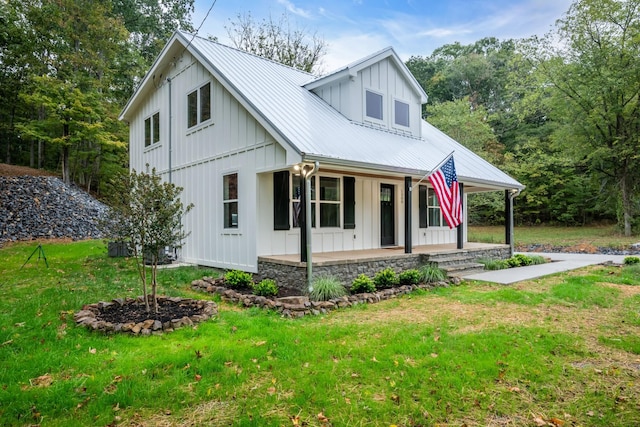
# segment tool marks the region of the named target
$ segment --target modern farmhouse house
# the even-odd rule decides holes
[[[343,259],[354,259],[363,252],[397,247],[399,253],[409,254],[418,249],[441,248],[461,249],[466,247],[466,222],[452,230],[444,222],[432,188],[424,177],[453,151],[459,181],[463,188],[463,202],[471,192],[502,191],[509,216],[508,201],[524,186],[420,118],[422,106],[428,97],[392,48],[384,49],[325,76],[315,76],[181,31],[174,34],[121,113],[121,119],[130,123],[130,168],[141,171],[154,167],[166,179],[184,188],[183,200],[196,206],[184,219],[184,226],[190,234],[179,254],[182,261],[259,273],[260,260],[302,265],[301,260],[306,260],[306,243],[310,243],[314,260],[323,254],[340,253]],[[311,235],[306,239],[306,206],[310,210]],[[304,183],[306,175],[311,186],[307,201]]]

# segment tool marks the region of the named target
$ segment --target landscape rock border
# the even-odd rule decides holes
[[[194,280],[191,285],[193,290],[220,295],[223,301],[241,305],[247,308],[255,307],[263,309],[276,311],[286,318],[300,318],[306,315],[321,315],[340,308],[345,308],[362,304],[371,304],[408,294],[418,289],[430,290],[439,287],[448,287],[452,284],[459,284],[461,280],[457,278],[452,278],[448,281],[444,281],[414,285],[407,285],[386,289],[371,293],[362,293],[345,296],[324,301],[310,301],[307,296],[297,296],[280,298],[259,296],[251,294],[243,294],[223,286],[224,278],[203,277],[203,279]]]
[[[82,326],[86,327],[90,330],[108,333],[129,333],[133,335],[158,335],[164,332],[170,332],[181,327],[190,326],[205,321],[218,314],[215,302],[208,300],[199,300],[188,298],[157,296],[158,304],[162,304],[167,302],[177,304],[193,304],[199,309],[199,313],[193,315],[171,320],[163,323],[157,320],[151,318],[141,322],[112,323],[97,319],[101,310],[114,304],[124,305],[127,304],[139,304],[144,303],[144,297],[140,296],[136,298],[118,298],[108,302],[103,301],[83,306],[82,310],[74,314],[74,320],[78,326]]]

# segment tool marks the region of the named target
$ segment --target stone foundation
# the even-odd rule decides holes
[[[361,274],[372,277],[378,272],[388,267],[399,273],[406,270],[418,268],[430,262],[437,262],[437,258],[444,253],[418,253],[414,254],[405,254],[382,257],[374,257],[365,259],[328,261],[313,264],[313,276],[328,275],[335,277],[348,288],[355,278]],[[276,260],[266,257],[258,257],[258,271],[254,280],[259,281],[266,278],[275,280],[278,287],[302,294],[306,293],[306,263]],[[476,262],[480,259],[506,259],[511,256],[510,247],[505,245],[493,247],[445,252],[452,254],[464,255],[469,262]]]

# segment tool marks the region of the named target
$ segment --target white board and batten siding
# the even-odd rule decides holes
[[[380,189],[381,184],[390,184],[394,186],[395,207],[395,246],[403,246],[405,242],[404,231],[405,216],[404,211],[404,181],[399,179],[370,177],[346,174],[346,176],[355,176],[355,229],[343,229],[343,204],[341,204],[340,215],[341,226],[328,228],[316,227],[312,229],[312,251],[316,253],[342,251],[376,249],[381,248]],[[300,254],[300,229],[292,227],[288,230],[273,230],[273,175],[270,173],[258,174],[258,206],[268,207],[258,213],[258,256]],[[412,193],[412,245],[452,244],[457,242],[457,229],[450,230],[447,226],[422,228],[418,228],[419,214],[419,197],[417,190]],[[330,173],[322,174],[322,166],[317,176],[338,177],[344,176]],[[290,208],[289,213],[292,225],[292,213]]]
[[[181,198],[185,204],[194,203],[194,208],[184,217],[183,224],[189,234],[180,252],[180,258],[186,262],[224,268],[233,268],[257,272],[256,236],[258,223],[256,170],[272,170],[286,164],[286,152],[234,97],[199,63],[186,54],[172,73],[171,85],[165,82],[157,88],[131,123],[131,140],[140,142],[131,145],[132,169],[143,170],[147,162],[168,180],[169,154],[168,140],[169,88],[172,92],[172,138],[171,171],[172,183],[184,188]],[[211,118],[190,128],[187,127],[187,94],[211,82]],[[223,218],[223,175],[238,173],[238,228],[225,229]],[[155,111],[161,111],[161,141],[144,149],[144,119]]]
[[[316,94],[341,113],[354,122],[367,123],[372,126],[385,128],[417,137],[421,137],[421,97],[398,69],[391,59],[387,58],[359,71],[355,77],[346,77],[312,90]],[[383,96],[383,121],[377,121],[366,116],[365,105],[366,89]],[[409,127],[396,125],[394,119],[394,107],[396,99],[409,105]]]

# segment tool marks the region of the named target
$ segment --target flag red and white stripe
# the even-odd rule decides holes
[[[428,178],[434,189],[439,202],[442,214],[450,228],[456,227],[462,223],[462,206],[459,188],[453,155],[452,155],[445,161],[440,168],[430,174]]]

